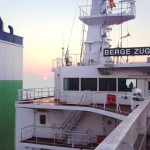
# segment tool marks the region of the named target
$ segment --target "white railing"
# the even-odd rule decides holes
[[[49,88],[38,88],[24,89],[19,89],[18,92],[18,99],[19,101],[24,100],[31,100],[38,99],[46,97],[53,97],[54,95],[54,88],[47,87]]]
[[[107,10],[104,12],[106,13],[104,13],[101,5],[94,5],[95,9],[94,10],[92,5],[79,6],[81,7],[79,7],[80,11],[80,17],[84,17],[93,16],[94,12],[97,12],[96,15],[98,14],[97,13],[101,14],[105,15],[108,14],[106,15],[111,14],[120,14],[121,12],[123,13],[127,13],[125,14],[133,12],[132,9],[132,5],[134,4],[130,1],[125,1],[121,2],[121,0],[119,3],[115,3],[116,7],[115,7],[111,9],[109,5],[109,3],[105,3]]]
[[[63,66],[79,66],[80,64],[80,54],[70,54],[68,60],[70,62],[66,62],[65,57],[65,56],[64,54],[62,58],[57,58],[52,61],[52,67],[53,69],[56,68]]]
[[[48,100],[51,100],[51,96],[53,101],[55,98],[55,102],[58,104],[62,104],[64,103],[68,104],[83,105],[83,106],[86,105],[90,107],[98,107],[98,105],[101,105],[105,111],[109,109],[111,111],[111,109],[107,107],[107,104],[115,104],[115,110],[114,108],[112,109],[114,112],[114,110],[118,113],[129,113],[127,112],[123,112],[121,109],[120,105],[130,105],[132,110],[134,110],[138,104],[139,105],[141,103],[139,99],[139,101],[134,100],[133,96],[134,97],[135,97],[131,92],[130,94],[124,93],[115,93],[95,91],[78,91],[74,92],[66,91],[60,92],[62,91],[54,91],[54,88],[34,88],[30,89],[22,89],[18,90],[18,100],[19,102],[30,101],[38,100],[39,103],[48,98]],[[142,100],[146,99],[147,98],[142,98]]]
[[[147,148],[146,147],[146,135],[150,133],[150,120],[149,122],[150,114],[150,101],[148,98],[147,100],[143,102],[140,106],[121,122],[117,128],[105,139],[105,142],[102,142],[95,150],[116,150],[120,150],[135,149],[134,147],[139,150]],[[140,135],[144,136],[142,137],[144,138],[138,141],[139,147],[135,147],[137,146],[136,143],[137,140]],[[112,146],[113,144],[113,148]]]
[[[65,61],[65,58],[61,59],[63,58],[58,58],[53,60],[52,63],[52,69],[53,69],[64,66],[91,66],[95,65],[106,64],[107,57],[106,57],[102,59],[100,59],[100,55],[102,54],[99,53],[84,53],[84,59],[81,59],[80,61],[80,55],[78,54],[69,54],[69,61],[68,65]],[[125,56],[120,59],[119,63],[118,63],[117,59],[112,59],[112,64],[121,64],[125,63],[124,64],[128,63],[126,64],[132,63],[139,63],[137,60],[138,59],[139,61],[140,60],[140,63],[148,63],[147,62],[147,57],[143,56],[139,56],[142,57],[142,60],[141,58],[139,59],[138,58],[138,56],[128,56],[128,62],[126,62],[126,58]],[[137,58],[137,59],[134,59],[136,58]]]
[[[71,131],[77,124],[83,116],[84,116],[85,112],[79,111],[73,111],[61,126],[59,129],[59,131],[62,133],[58,134],[58,142],[62,142],[69,134]]]
[[[34,133],[34,126],[32,125],[28,126],[27,126],[21,129],[21,141],[23,141],[27,139],[32,138]]]
[[[55,91],[55,99],[57,102],[58,103],[74,104],[79,105],[88,105],[88,106],[96,108],[96,106],[97,108],[100,104],[102,108],[103,107],[104,110],[108,110],[113,111],[115,110],[118,114],[119,113],[129,114],[129,112],[122,111],[120,105],[132,105],[131,101],[133,97],[133,95],[129,94],[131,95],[123,94],[113,93],[95,92],[91,91],[75,92],[61,92],[57,91],[56,93]],[[114,104],[115,108],[111,109],[107,107],[107,104]]]
[[[75,147],[75,144],[82,148],[82,146],[88,146],[88,148],[93,149],[93,143],[96,143],[97,137],[97,136],[88,131],[82,131],[70,132],[68,133],[66,138],[61,143],[57,142],[59,138],[59,137],[63,135],[65,131],[63,132],[57,132],[49,131],[52,129],[48,127],[42,127],[31,125],[26,127],[25,127],[21,129],[21,137],[20,141],[28,142],[33,143],[31,142],[38,144],[51,145],[56,146],[61,145],[59,146],[63,145],[67,146],[67,144],[73,146],[71,147]],[[43,138],[43,140],[42,141],[39,139]],[[44,142],[44,138],[49,140],[45,140]],[[50,140],[51,138],[53,140]]]
[[[64,66],[64,62],[63,62],[62,58],[57,58],[53,60],[52,63],[52,69],[57,68],[63,66]]]

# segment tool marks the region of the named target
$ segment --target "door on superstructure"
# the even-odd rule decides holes
[[[107,136],[115,129],[116,125],[116,119],[106,116],[104,116],[103,119],[104,125],[104,129],[103,127],[104,131],[102,132],[104,132],[104,136]]]
[[[54,83],[55,90],[54,88],[55,92],[54,90],[55,94],[54,92],[55,99],[59,99],[60,92],[61,88],[61,72],[59,68],[58,67],[55,71],[55,75],[54,80],[55,78]]]
[[[144,82],[144,97],[149,97],[150,95],[150,79],[145,79]]]

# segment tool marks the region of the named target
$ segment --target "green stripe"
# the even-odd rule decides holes
[[[16,149],[14,148],[15,138],[14,140],[15,134],[14,135],[15,127],[15,100],[17,100],[17,90],[22,88],[23,83],[24,82],[19,80],[15,81],[10,80],[4,81],[0,80],[0,150],[12,150]]]

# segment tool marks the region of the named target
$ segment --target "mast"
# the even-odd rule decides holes
[[[80,20],[85,23],[88,27],[87,38],[85,44],[85,52],[83,57],[83,61],[85,64],[89,64],[93,62],[97,64],[109,62],[112,62],[110,57],[104,57],[103,54],[103,49],[108,48],[109,48],[110,44],[110,40],[108,36],[108,32],[110,32],[110,26],[118,24],[117,25],[135,18],[135,7],[134,0],[131,0],[124,2],[124,8],[121,6],[123,2],[114,3],[114,1],[112,0],[92,0],[92,5],[90,6],[86,6],[80,7]]]

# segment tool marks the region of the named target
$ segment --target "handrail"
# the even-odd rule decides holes
[[[148,129],[150,123],[148,121],[148,125],[147,126],[145,122],[145,125],[143,121],[142,123],[140,120],[136,122],[141,123],[139,124],[143,125],[143,128],[141,128],[142,129],[145,129],[144,133],[142,134],[144,135],[141,141],[139,148],[139,150],[141,150],[144,143],[144,141],[146,137]],[[139,130],[141,129],[139,127],[138,131]],[[146,125],[146,128],[145,127]]]
[[[33,129],[33,127],[35,126],[31,125],[29,126],[28,126],[21,128],[21,141],[31,137],[31,134],[30,136],[27,134],[32,133]],[[31,128],[32,128],[32,129],[31,130]]]
[[[81,145],[86,146],[87,143],[92,143],[92,140],[96,138],[97,136],[94,134],[88,134],[87,131],[80,131],[72,132],[68,133],[68,138],[62,143],[61,143],[56,142],[57,138],[57,134],[60,134],[60,132],[49,131],[43,130],[43,126],[41,129],[42,129],[41,131],[39,126],[29,125],[31,126],[23,127],[21,130],[21,141],[30,141],[30,138],[35,137],[35,141],[32,140],[31,142],[37,143],[41,143],[42,145],[43,141],[42,143],[40,142],[38,138],[43,137],[42,135],[41,137],[40,134],[41,132],[42,134],[43,135],[43,133],[46,133],[48,135],[54,135],[53,137],[53,141],[45,142],[43,143],[45,144],[49,144],[47,145],[51,144],[55,146],[56,144],[57,143],[57,145],[69,144],[69,145],[71,144],[73,148],[75,143],[82,147]],[[88,138],[89,142],[80,144],[80,140],[84,135],[88,136]],[[31,137],[26,137],[28,136],[24,134],[28,134],[28,132],[24,132],[28,127],[32,127],[32,130],[30,131]],[[44,127],[44,129],[51,129],[48,127]],[[92,150],[93,148],[91,144]]]
[[[82,116],[85,114],[81,111],[73,111],[65,121],[59,129],[60,133],[59,132],[57,136],[58,138],[58,142],[60,142],[66,138],[71,131],[73,127],[77,124],[81,117]]]
[[[88,105],[89,104],[87,100],[85,98],[89,92],[90,92],[91,95],[91,91],[85,91],[84,90],[83,96],[82,94],[81,98],[79,102],[79,106],[80,104],[83,105]],[[85,103],[84,104],[84,102],[85,102]]]
[[[106,11],[107,15],[112,14],[120,14],[122,10],[123,13],[130,13],[135,12],[131,10],[133,9],[132,6],[133,5],[132,1],[120,1],[119,3],[115,3],[116,7],[112,9],[109,7],[109,3],[107,3],[109,2],[105,3],[107,9]],[[100,11],[99,7],[98,8],[96,7],[95,8],[94,10],[92,6],[93,6],[94,5],[85,5],[86,6],[81,6],[79,7],[80,13],[80,17],[85,17],[93,15],[93,13],[91,12],[95,11],[99,12],[101,14],[105,15],[105,12],[104,14]],[[98,4],[97,4],[95,5],[94,6],[98,6],[100,5]]]
[[[46,87],[48,88],[37,88],[23,89],[19,89],[18,92],[18,99],[19,101],[24,100],[31,100],[38,99],[44,97],[53,97],[54,95],[54,88],[50,87]]]
[[[84,53],[84,60],[81,60],[80,58],[80,54],[69,54],[69,58],[70,56],[71,58],[70,62],[71,60],[70,66],[90,66],[104,64],[105,62],[99,60],[99,53],[86,53],[88,52]],[[68,66],[65,63],[65,58],[63,61],[62,58],[55,58],[57,59],[53,59],[52,62],[52,70],[59,67],[64,66]],[[129,63],[128,61],[128,65],[130,63],[139,63],[136,60],[135,58],[135,60],[131,59],[130,58],[134,57],[132,56],[129,56]],[[146,58],[142,56],[141,56],[142,58],[140,62],[141,63],[147,63],[147,58]],[[92,58],[93,55],[94,56],[96,57],[93,57],[98,59],[94,60],[94,63],[91,58],[90,60],[90,56]],[[116,60],[112,63],[114,64],[118,64],[118,63]],[[126,62],[121,62],[121,59],[120,61],[121,65],[122,63],[126,64]],[[136,57],[138,56],[134,56],[135,57]]]
[[[125,149],[124,145],[123,144],[124,142],[133,149],[134,149],[133,146],[136,142],[138,135],[142,132],[138,132],[137,128],[139,125],[139,119],[140,121],[140,122],[144,122],[146,125],[147,121],[146,121],[149,116],[149,114],[145,112],[148,112],[148,108],[150,107],[150,99],[143,101],[141,105],[136,108],[138,109],[135,110],[119,124],[117,128],[111,132],[111,133],[105,140],[105,142],[103,142],[99,145],[98,146],[95,150],[100,150],[98,149],[105,150],[103,149],[112,150],[118,150]],[[113,138],[117,135],[118,135],[114,140]],[[143,127],[146,129],[148,126]],[[135,140],[130,140],[130,139],[134,139]],[[114,145],[112,148],[112,144]],[[128,145],[129,144],[131,145]]]
[[[76,112],[77,111],[75,111],[71,112],[71,113],[67,118],[60,128],[59,127],[59,131],[63,128],[68,121],[73,117]]]
[[[84,97],[85,93],[84,92],[79,102],[80,105]]]
[[[42,103],[42,100],[43,102],[45,98],[49,98],[45,100],[47,100],[53,96],[58,104],[62,102],[62,103],[65,102],[66,104],[70,104],[72,103],[78,105],[88,105],[92,107],[97,107],[98,104],[102,104],[104,110],[109,109],[107,106],[108,102],[108,95],[111,95],[115,97],[115,102],[111,101],[111,104],[115,104],[116,106],[115,110],[117,111],[115,112],[125,113],[129,114],[126,112],[122,111],[120,105],[123,104],[127,105],[131,105],[131,109],[133,109],[133,105],[139,105],[135,103],[132,100],[134,96],[130,94],[128,95],[124,93],[120,94],[121,93],[113,93],[97,91],[73,91],[54,91],[54,88],[37,88],[33,89],[26,89],[18,90],[18,100],[21,102],[28,101],[35,102],[33,101],[37,102],[38,99],[38,103]],[[64,98],[65,96],[65,100]],[[144,97],[143,99],[145,99]],[[91,106],[92,105],[94,106]]]
[[[89,129],[84,133],[86,134],[82,136],[80,141],[79,144],[82,144],[83,142],[87,142],[86,136],[87,137],[88,135],[91,139],[91,130]]]

